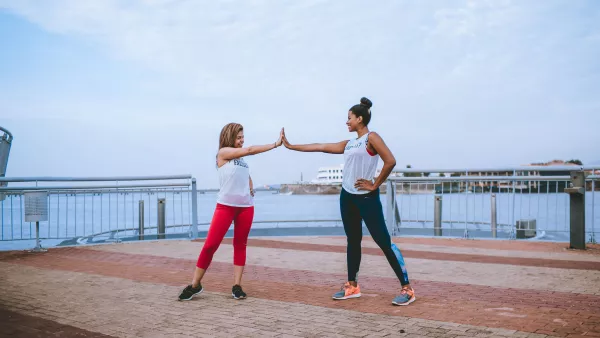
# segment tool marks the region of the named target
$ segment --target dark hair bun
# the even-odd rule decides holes
[[[366,106],[367,108],[371,108],[372,107],[372,103],[368,98],[364,97],[362,97],[360,101],[360,104]]]

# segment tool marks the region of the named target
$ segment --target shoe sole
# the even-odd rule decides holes
[[[335,300],[344,300],[349,299],[362,297],[361,296],[360,292],[359,294],[349,295],[351,296],[337,297],[331,297]]]
[[[237,300],[247,299],[246,298],[245,296],[240,297],[236,297],[232,292],[232,297]]]
[[[203,291],[203,289],[202,289],[198,292],[193,294],[188,298],[183,299],[181,298],[177,299],[180,301],[188,301],[192,300],[193,297],[197,295],[200,295]]]
[[[400,306],[406,306],[410,304],[416,300],[416,297],[414,296],[405,303],[397,303],[393,301],[392,302],[393,305]]]

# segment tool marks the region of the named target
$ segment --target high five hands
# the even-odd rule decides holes
[[[275,144],[275,146],[276,148],[282,145],[283,141],[282,141],[285,136],[284,133],[284,129],[282,128],[280,132],[279,138],[278,139]]]
[[[286,137],[284,128],[282,128],[280,136],[280,140],[281,138],[283,142],[283,144],[286,148],[290,149],[291,144],[289,142]]]

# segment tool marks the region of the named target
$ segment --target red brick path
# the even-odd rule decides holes
[[[392,278],[381,278],[365,277],[360,279],[364,295],[361,299],[339,302],[331,300],[331,294],[339,288],[345,279],[345,275],[247,265],[244,283],[245,289],[252,297],[379,314],[413,317],[465,324],[486,326],[549,334],[564,337],[577,334],[600,335],[600,296],[530,290],[497,288],[472,285],[412,280],[419,300],[409,307],[394,307],[390,303],[398,288],[398,282]],[[14,253],[0,254],[0,261],[49,269],[82,272],[183,287],[190,280],[196,257],[188,259],[178,259],[159,256],[138,255],[73,248],[52,249],[42,256],[25,253]],[[202,283],[208,291],[229,292],[232,282],[232,264],[214,262]],[[310,250],[329,252],[332,248],[339,251],[339,247],[313,245]],[[267,243],[252,241],[252,245]]]
[[[476,263],[499,264],[556,268],[600,271],[600,262],[586,261],[576,261],[515,257],[505,257],[482,255],[439,252],[411,250],[401,249],[403,256],[411,258],[426,259],[446,261],[458,261]],[[346,253],[346,246],[302,243],[268,240],[252,239],[248,239],[248,246],[267,248],[271,248],[286,249],[304,251],[314,251]],[[371,255],[383,255],[382,251],[378,248],[367,248],[363,247],[361,253]],[[228,244],[232,244],[232,238],[225,238],[223,243]]]
[[[87,338],[110,338],[111,336],[93,332],[67,325],[63,325],[53,321],[18,313],[2,308],[0,308],[0,318],[1,322],[0,331],[0,337],[35,338],[62,337]]]

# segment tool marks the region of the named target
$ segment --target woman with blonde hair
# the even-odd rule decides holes
[[[246,249],[247,241],[254,215],[254,196],[253,183],[249,172],[249,168],[243,158],[272,150],[282,145],[283,129],[277,142],[269,144],[257,146],[244,147],[244,136],[242,124],[230,123],[223,128],[220,135],[219,148],[216,161],[219,178],[220,188],[217,199],[217,204],[205,242],[198,259],[191,285],[186,286],[179,296],[179,300],[190,300],[203,291],[201,281],[212,260],[214,254],[220,245],[232,222],[234,223],[234,235],[233,242],[234,256],[233,260],[234,268],[234,285],[232,289],[232,295],[234,299],[243,299],[247,296],[241,286],[241,280],[246,260]]]

